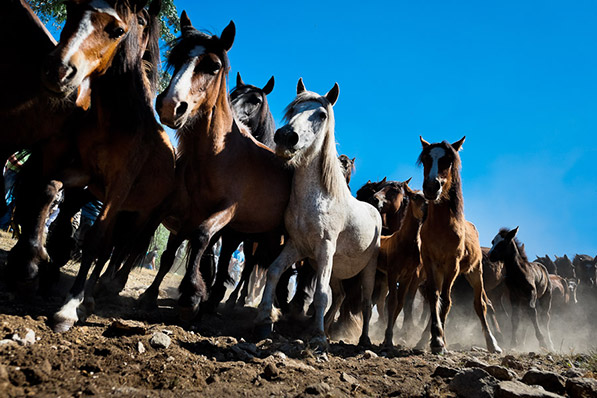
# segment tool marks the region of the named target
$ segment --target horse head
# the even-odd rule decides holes
[[[373,195],[373,204],[381,214],[394,213],[400,209],[404,202],[406,195],[406,188],[411,179],[410,178],[406,181],[402,182],[391,181]]]
[[[149,26],[155,26],[154,22],[161,7],[161,0],[154,0],[149,11],[144,10],[147,0],[71,0],[66,2],[67,18],[57,46],[48,56],[42,69],[42,79],[48,90],[58,95],[66,96],[78,88],[77,105],[87,109],[90,101],[90,79],[105,74],[119,53],[122,58],[123,69],[137,64],[146,51],[150,37]]]
[[[356,158],[353,157],[351,160],[347,155],[341,154],[338,158],[338,159],[340,163],[343,174],[346,180],[346,183],[349,184],[353,173],[355,169],[355,162]]]
[[[492,246],[488,253],[490,261],[505,261],[506,258],[514,253],[515,255],[517,251],[517,243],[515,239],[518,231],[519,227],[514,228],[516,229],[509,230],[506,228],[501,229],[492,241]]]
[[[179,129],[191,118],[195,116],[210,115],[216,108],[218,101],[227,101],[226,80],[229,68],[229,60],[227,54],[234,41],[236,29],[232,20],[222,32],[221,36],[209,35],[194,28],[187,14],[183,11],[181,18],[181,37],[175,40],[168,58],[168,67],[173,70],[172,78],[166,90],[157,96],[156,108],[162,122],[171,128]]]
[[[274,125],[273,118],[269,109],[267,99],[267,95],[272,92],[275,82],[273,75],[263,88],[260,88],[243,82],[239,72],[237,75],[236,86],[230,93],[230,101],[234,112],[239,121],[248,127],[255,138],[263,142],[263,135],[267,133],[266,129],[270,128],[273,136]]]
[[[407,199],[413,215],[416,219],[422,221],[425,217],[427,201],[426,200],[423,193],[420,191],[411,189],[408,185],[409,180],[404,183],[404,187]]]
[[[459,177],[460,158],[458,154],[462,147],[465,137],[451,144],[445,141],[438,143],[431,144],[420,137],[423,149],[418,159],[418,164],[422,164],[424,168],[424,173],[423,192],[427,200],[433,201],[437,201],[443,196],[447,197],[451,187],[457,177]]]
[[[297,96],[286,109],[284,118],[287,124],[277,130],[274,137],[276,154],[288,160],[299,159],[314,151],[315,147],[322,148],[329,132],[333,135],[334,119],[333,106],[336,102],[339,94],[339,87],[337,83],[325,96],[306,90],[301,77],[297,86]],[[330,145],[335,146],[335,142]]]

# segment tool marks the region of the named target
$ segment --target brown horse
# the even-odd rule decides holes
[[[161,6],[160,0],[153,0],[148,12],[144,7],[146,2],[142,0],[136,2],[118,1],[111,3],[100,1],[79,0],[69,3],[69,12],[59,45],[49,56],[45,67],[44,82],[49,89],[59,94],[65,94],[77,89],[77,105],[89,110],[73,123],[71,134],[62,141],[44,147],[44,178],[59,181],[58,186],[73,187],[86,187],[105,204],[92,229],[86,234],[80,269],[66,303],[54,317],[56,331],[67,330],[93,307],[92,290],[104,264],[112,252],[115,228],[118,218],[126,213],[132,214],[125,225],[129,234],[124,236],[130,245],[143,244],[149,237],[138,233],[150,220],[150,215],[172,191],[174,180],[174,155],[173,148],[166,134],[154,118],[152,101],[157,81],[159,26],[158,14]],[[42,211],[29,235],[35,237],[39,229],[39,221],[46,218]],[[86,282],[88,272],[95,261],[97,266],[90,281]],[[112,258],[122,259],[120,249]],[[80,305],[87,299],[86,308]]]
[[[404,187],[408,198],[408,202],[402,224],[399,230],[388,237],[382,237],[378,265],[378,269],[387,275],[389,294],[387,309],[387,325],[385,336],[384,345],[392,347],[393,343],[393,330],[395,322],[404,305],[408,292],[413,290],[413,286],[418,287],[421,278],[422,268],[420,256],[420,244],[419,233],[424,213],[425,199],[421,192],[412,190],[405,182]]]
[[[190,213],[184,226],[180,230],[180,236],[189,236],[193,250],[187,271],[181,283],[179,304],[182,317],[188,319],[195,315],[201,298],[198,291],[202,282],[197,259],[201,257],[212,238],[228,225],[234,230],[243,233],[281,232],[283,228],[283,216],[290,194],[291,175],[274,153],[241,128],[234,119],[228,99],[226,80],[229,67],[227,52],[231,47],[235,36],[235,25],[231,22],[223,31],[221,37],[207,35],[195,29],[184,12],[181,17],[182,34],[171,51],[167,62],[174,68],[173,78],[166,90],[158,96],[156,107],[161,120],[164,124],[177,129],[181,152],[179,161],[184,169],[184,183],[190,198]]]
[[[520,312],[525,308],[535,329],[536,336],[542,348],[553,350],[549,328],[552,293],[552,288],[549,275],[545,266],[537,262],[529,262],[523,247],[516,238],[518,227],[512,230],[501,229],[492,242],[492,247],[489,253],[491,261],[504,261],[506,272],[505,284],[508,288],[512,310],[512,346],[516,347],[518,343],[517,332],[520,320]],[[542,331],[539,322],[539,317],[543,325],[544,331]],[[538,313],[537,303],[539,305],[540,317]],[[547,342],[546,340],[543,332],[547,333]]]
[[[2,53],[0,64],[0,126],[0,164],[4,165],[8,157],[15,152],[24,148],[29,148],[41,141],[56,135],[61,129],[65,120],[72,112],[74,108],[73,98],[53,98],[42,86],[42,65],[45,58],[54,48],[57,43],[24,0],[9,0],[3,2],[0,17],[0,46]],[[0,174],[0,214],[4,214],[4,180]]]
[[[474,304],[484,332],[487,348],[491,352],[502,352],[490,330],[486,319],[487,297],[484,289],[482,273],[482,254],[476,229],[472,223],[466,221],[464,214],[460,170],[460,159],[458,152],[462,146],[464,138],[452,144],[445,142],[431,144],[420,137],[423,149],[417,162],[424,167],[423,193],[428,202],[428,213],[421,228],[421,256],[427,279],[426,290],[431,313],[430,325],[432,353],[445,353],[444,327],[451,304],[451,289],[457,275],[464,274],[474,290]],[[419,341],[419,346],[426,343],[428,330]]]

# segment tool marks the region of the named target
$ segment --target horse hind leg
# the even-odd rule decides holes
[[[231,233],[224,233],[222,236],[222,245],[218,262],[217,272],[215,281],[211,290],[207,301],[205,304],[205,308],[210,312],[214,312],[224,297],[227,290],[226,285],[231,279],[229,272],[230,261],[234,252],[238,247],[242,240],[241,238]],[[205,279],[209,281],[209,277]]]
[[[491,331],[489,328],[486,316],[487,310],[486,295],[483,284],[483,280],[480,262],[470,273],[466,275],[467,280],[473,289],[474,291],[474,305],[476,313],[481,323],[488,351],[493,352],[501,353],[502,351]]]
[[[387,327],[385,333],[385,337],[383,345],[387,347],[393,347],[393,331],[397,317],[404,307],[405,302],[411,286],[412,281],[404,281],[397,286],[396,285],[396,279],[388,276],[388,283],[389,291],[387,309]]]

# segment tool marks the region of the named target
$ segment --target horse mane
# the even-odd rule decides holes
[[[324,141],[321,150],[321,182],[324,189],[330,196],[336,197],[341,195],[347,188],[340,166],[337,160],[338,156],[336,148],[335,135],[335,122],[333,108],[331,104],[325,97],[313,92],[305,90],[297,95],[295,99],[286,107],[283,120],[288,123],[292,115],[296,113],[297,106],[306,102],[318,102],[328,111],[327,128],[325,132]],[[312,150],[307,150],[301,156],[297,156],[290,163],[296,165],[302,163],[303,159],[312,156]]]
[[[462,184],[460,172],[461,166],[461,160],[457,150],[455,150],[450,143],[444,140],[440,143],[436,143],[429,145],[423,149],[416,162],[417,166],[421,166],[423,162],[423,157],[433,149],[439,147],[445,150],[447,155],[451,156],[453,160],[451,170],[451,182],[450,187],[442,192],[442,198],[446,199],[450,201],[450,208],[456,216],[464,216],[464,203],[462,191]]]
[[[513,240],[518,250],[518,252],[520,256],[526,263],[530,262],[528,259],[524,246],[519,240],[516,236]],[[500,229],[499,234],[503,237],[511,230],[505,227]]]
[[[161,6],[161,0],[153,0],[149,9],[149,18],[147,30],[148,32],[148,43],[143,58],[145,68],[146,76],[149,82],[149,86],[152,94],[157,92],[159,80],[159,70],[161,65],[160,58],[160,53],[159,42],[161,30],[161,24],[158,14],[160,10],[155,10],[152,8]]]

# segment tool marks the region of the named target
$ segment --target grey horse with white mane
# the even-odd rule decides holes
[[[363,326],[359,344],[369,345],[368,329],[371,312],[371,296],[373,291],[382,224],[380,215],[373,206],[357,200],[351,194],[344,179],[337,157],[335,144],[333,106],[338,98],[339,88],[337,84],[324,96],[306,90],[300,78],[297,87],[297,97],[286,109],[285,120],[289,123],[277,131],[274,138],[276,154],[287,160],[288,165],[294,169],[290,200],[285,213],[285,224],[288,234],[288,239],[282,252],[268,269],[267,282],[256,321],[256,330],[261,334],[271,331],[273,321],[272,310],[275,288],[282,273],[295,262],[307,257],[316,272],[316,288],[314,298],[315,315],[314,336],[311,342],[323,348],[327,347],[326,334],[345,296],[341,281],[359,275],[361,279]],[[328,305],[330,285],[332,293],[331,306],[324,319],[324,313]]]

